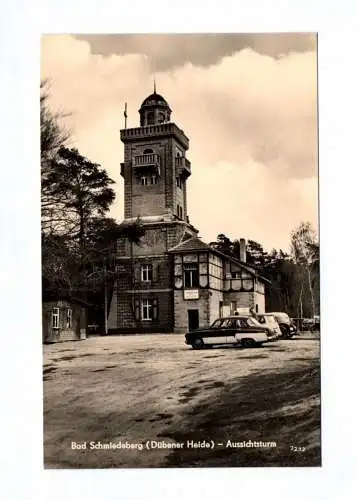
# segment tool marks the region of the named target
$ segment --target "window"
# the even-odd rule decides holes
[[[141,184],[146,186],[149,185],[154,185],[158,183],[158,176],[154,175],[150,176],[142,176],[141,179]]]
[[[157,299],[155,299],[143,298],[141,304],[141,320],[147,320],[145,321],[158,319],[158,303]]]
[[[177,205],[176,209],[177,207],[177,215],[179,218],[179,205]]]
[[[146,264],[141,266],[141,280],[147,282],[148,282],[152,281],[153,277],[153,269],[152,264]]]
[[[72,327],[72,309],[67,309],[66,314],[66,327],[67,329],[71,329]]]
[[[182,188],[182,181],[180,177],[176,177],[176,183],[177,187]]]
[[[233,279],[237,279],[241,278],[240,272],[232,272],[231,274],[231,278]]]
[[[143,153],[144,154],[153,154],[153,150],[151,149],[145,149]]]
[[[183,211],[182,207],[179,207],[179,215],[180,219],[183,219]]]
[[[199,286],[199,276],[198,263],[189,263],[183,265],[184,269],[184,287],[187,288],[195,288]]]
[[[59,328],[59,308],[53,308],[52,311],[52,328]]]
[[[147,124],[150,125],[154,124],[154,112],[148,112],[147,117]]]

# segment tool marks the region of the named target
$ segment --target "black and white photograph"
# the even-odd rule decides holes
[[[320,261],[318,146],[317,32],[271,33],[143,34],[42,34],[41,43],[40,123],[41,127],[41,233],[44,467],[48,469],[82,469],[244,467],[321,467]]]

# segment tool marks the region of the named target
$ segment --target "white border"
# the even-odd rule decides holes
[[[169,2],[69,0],[53,0],[41,6],[32,0],[13,0],[2,4],[2,24],[0,33],[2,150],[0,223],[1,227],[0,263],[1,267],[2,353],[1,378],[6,398],[2,414],[2,497],[18,499],[47,498],[53,500],[79,498],[129,499],[188,498],[241,498],[253,500],[353,498],[357,441],[355,435],[357,391],[353,382],[355,378],[357,324],[354,313],[357,308],[356,233],[357,163],[357,100],[358,84],[356,70],[357,27],[354,22],[357,12],[357,2],[345,0],[338,2],[304,0],[239,2],[235,1]],[[39,82],[39,34],[53,32],[85,33],[106,32],[210,32],[319,31],[319,89],[321,236],[322,259],[323,375],[323,469],[231,469],[42,471],[42,420],[40,291],[39,148],[38,86]]]

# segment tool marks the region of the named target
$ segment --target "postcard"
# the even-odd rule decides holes
[[[317,35],[313,33],[221,34],[191,34],[43,35],[41,43],[41,186],[42,312],[44,423],[44,468],[49,469],[196,468],[211,467],[321,467],[320,264],[318,205]]]

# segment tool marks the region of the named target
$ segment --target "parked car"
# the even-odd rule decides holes
[[[320,331],[320,316],[316,315],[317,316],[314,316],[312,325],[311,326],[310,331],[313,333],[319,333]]]
[[[281,312],[274,312],[270,313],[273,314],[276,320],[279,325],[281,333],[283,338],[290,338],[294,335],[297,334],[297,329],[287,313]]]
[[[280,337],[281,333],[280,327],[273,313],[265,313],[263,314],[257,314],[257,320],[260,325],[270,329],[273,333]]]
[[[208,346],[227,344],[240,345],[244,347],[252,347],[277,340],[278,335],[273,333],[271,329],[265,326],[261,326],[254,318],[246,316],[230,316],[228,317],[220,318],[214,321],[211,326],[194,330],[189,332],[185,336],[185,340],[186,344],[190,345],[195,349],[200,349]]]

